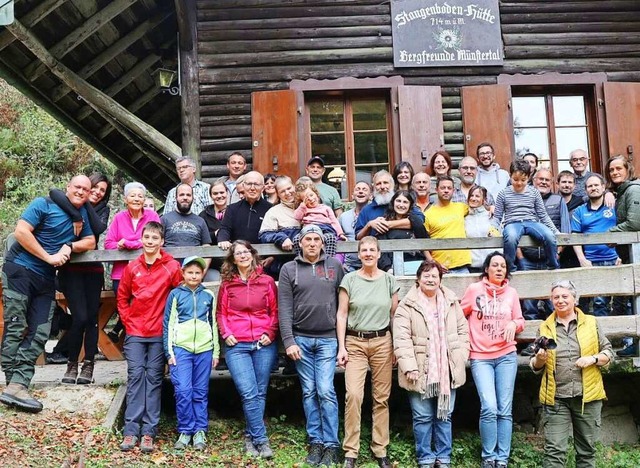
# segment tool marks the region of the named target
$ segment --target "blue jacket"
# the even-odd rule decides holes
[[[174,357],[173,347],[177,346],[196,354],[212,350],[214,359],[218,358],[220,349],[217,326],[213,316],[215,308],[215,295],[201,284],[194,290],[183,284],[170,292],[166,302],[163,324],[163,342],[165,355],[168,359]]]

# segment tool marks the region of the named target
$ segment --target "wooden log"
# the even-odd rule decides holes
[[[219,125],[215,126],[202,126],[201,133],[203,138],[237,137],[242,136],[251,136],[251,125]]]
[[[460,108],[461,106],[461,99],[459,95],[453,96],[447,96],[443,95],[442,100],[443,109],[444,108]]]
[[[452,144],[448,143],[445,138],[445,150],[452,156],[463,156],[465,151],[464,144]]]
[[[612,32],[592,32],[588,33],[578,32],[567,32],[563,33],[531,33],[509,34],[503,34],[503,41],[506,46],[553,45],[557,45],[565,47],[571,45],[590,45],[613,44],[636,44],[640,43],[640,32],[629,32],[625,34],[621,34]]]
[[[107,48],[94,58],[90,62],[77,72],[78,76],[85,79],[91,76],[125,50],[143,37],[150,30],[156,27],[172,14],[168,12],[163,12],[141,23]],[[51,99],[56,102],[66,95],[71,90],[62,83],[51,92]]]
[[[569,59],[515,59],[504,62],[503,72],[511,74],[520,73],[540,73],[547,72],[570,73],[593,72],[604,71],[608,72],[636,70],[640,62],[639,58],[592,58],[588,59],[580,58],[573,58]]]
[[[215,115],[213,116],[205,116],[201,117],[201,124],[204,126],[213,124],[230,125],[251,124],[251,115]]]
[[[251,110],[251,104],[246,104],[236,103],[234,104],[206,105],[200,107],[200,113],[202,116],[219,115],[236,115],[244,113],[245,114],[250,114]]]
[[[378,37],[379,36],[371,36],[369,37],[354,37],[338,38],[334,37],[312,38],[296,38],[285,40],[249,40],[233,41],[201,42],[199,49],[199,53],[204,55],[209,54],[213,55],[234,54],[250,51],[252,53],[281,51],[304,50],[343,49],[371,48],[376,47],[392,47],[392,40],[391,36]]]
[[[99,29],[132,5],[138,0],[112,0],[108,5],[89,18],[81,25],[53,46],[49,48],[49,53],[53,56],[59,59],[65,56],[79,45],[86,39],[93,34]],[[24,71],[25,75],[32,83],[46,71],[46,67],[37,61],[33,61]]]
[[[230,152],[226,150],[220,151],[203,151],[202,153],[203,169],[205,165],[210,166],[210,169],[213,170],[214,166],[218,166],[226,168],[226,162]],[[240,150],[241,155],[242,153],[249,161],[251,158],[251,149],[247,150]]]
[[[25,27],[30,28],[37,24],[49,15],[53,11],[57,9],[60,5],[64,4],[67,0],[44,0],[36,6],[28,11],[20,20]],[[0,34],[0,51],[4,50],[9,45],[16,39],[8,30],[3,30]]]
[[[392,32],[390,24],[385,25],[376,25],[372,26],[366,25],[349,26],[345,27],[301,28],[254,29],[249,32],[243,29],[213,30],[201,30],[199,33],[199,47],[209,41],[247,40],[247,34],[249,33],[252,40],[286,39],[305,38],[340,37],[353,37],[390,36]]]
[[[134,114],[140,109],[144,107],[148,103],[154,99],[160,92],[157,86],[154,84],[146,91],[140,96],[136,100],[126,107],[128,111]],[[103,139],[107,137],[111,132],[115,128],[108,124],[101,129],[98,134],[99,138]]]
[[[200,93],[200,104],[219,104],[242,103],[251,103],[251,93],[239,94],[241,93],[233,94],[228,94],[210,93],[204,94]]]
[[[134,115],[130,114],[125,108],[104,93],[83,80],[52,56],[33,34],[18,21],[5,27],[19,40],[61,80],[65,83],[75,92],[92,105],[103,110],[153,147],[172,159],[177,159],[181,154],[180,148],[158,131]]]
[[[597,21],[588,22],[569,23],[556,22],[548,23],[501,24],[502,34],[535,33],[554,33],[577,32],[636,32],[640,31],[640,23],[628,21],[627,22]]]
[[[596,22],[600,21],[605,22],[629,22],[630,12],[623,12],[619,11],[609,12],[582,12],[578,14],[565,11],[550,14],[546,13],[525,13],[503,14],[500,15],[502,25],[513,24],[559,23],[581,23]]]
[[[199,31],[237,29],[244,29],[248,34],[251,30],[258,29],[295,28],[305,28],[344,27],[367,25],[389,25],[391,21],[390,15],[369,15],[337,17],[322,17],[288,18],[260,19],[236,21],[200,21],[198,24]],[[246,38],[251,38],[249,33]]]
[[[202,151],[209,150],[226,150],[247,149],[251,149],[252,145],[252,140],[250,136],[248,137],[235,138],[207,139],[203,138],[201,142],[201,147]]]
[[[291,6],[283,5],[273,8],[266,7],[256,8],[250,8],[198,9],[198,22],[215,21],[236,21],[260,19],[265,20],[277,18],[307,18],[311,16],[325,17],[334,16],[389,15],[390,11],[389,5],[382,4],[378,5],[335,5]]]
[[[226,0],[222,1],[216,0],[197,0],[198,10],[209,10],[233,8],[265,7],[287,5],[291,6],[298,5],[308,5],[312,6],[325,5],[337,6],[342,5],[368,5],[373,5],[380,4],[380,0]]]
[[[636,13],[640,12],[637,0],[609,0],[605,2],[601,1],[594,2],[592,1],[580,1],[570,2],[564,1],[542,2],[531,2],[527,3],[521,2],[500,2],[500,14],[535,13],[544,13],[548,14],[555,13],[574,12],[579,16],[586,12],[617,12],[626,11],[630,13]]]
[[[541,45],[513,46],[507,46],[504,48],[505,54],[505,58],[509,60],[516,59],[543,59],[548,60],[555,59],[576,58],[587,59],[590,57],[601,57],[610,59],[616,57],[633,57],[638,58],[640,55],[640,44],[633,45],[631,44],[584,45],[577,47],[565,44],[554,46]]]
[[[640,70],[636,71],[612,72],[607,72],[606,74],[609,80],[609,81],[628,82],[640,82]]]
[[[182,133],[181,137],[182,147],[182,153],[191,157],[196,160],[197,168],[197,176],[199,177],[201,164],[199,159],[201,135],[200,121],[199,86],[198,78],[199,66],[199,52],[197,46],[197,17],[196,6],[194,2],[184,2],[180,0],[175,0],[176,10],[176,15],[178,19],[178,28],[180,40],[179,45],[181,81],[181,115]]]
[[[200,66],[205,68],[222,67],[231,67],[251,65],[276,65],[280,66],[288,64],[295,65],[328,62],[335,63],[352,61],[356,60],[364,62],[373,61],[391,60],[393,56],[392,47],[369,47],[354,49],[326,49],[310,51],[303,50],[272,52],[264,52],[259,54],[251,53],[220,54],[216,55],[204,54],[199,55]]]
[[[462,132],[463,128],[462,120],[458,120],[460,121],[448,121],[444,122],[444,128],[445,132]]]

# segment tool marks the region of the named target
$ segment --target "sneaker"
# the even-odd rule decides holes
[[[197,431],[193,437],[193,445],[196,450],[204,450],[206,447],[206,439],[205,432],[201,430],[202,431]]]
[[[307,457],[306,456],[305,462],[312,465],[317,466],[323,458],[324,447],[322,444],[314,443],[310,445]]]
[[[68,357],[59,352],[55,351],[51,353],[45,353],[45,360],[46,364],[63,364],[67,363],[68,359]]]
[[[339,464],[340,460],[340,449],[337,447],[328,447],[324,449],[324,453],[320,462],[319,466],[328,467],[334,466]]]
[[[244,442],[244,450],[247,455],[253,457],[257,457],[261,454],[259,452],[253,443],[251,437],[247,435],[245,435]]]
[[[120,445],[120,450],[123,451],[131,451],[137,445],[138,439],[136,436],[132,435],[126,435]]]
[[[191,436],[188,434],[184,433],[180,433],[178,440],[175,442],[174,447],[175,450],[183,450],[188,446],[191,441]]]
[[[520,352],[520,355],[523,356],[529,357],[534,355],[535,354],[534,349],[535,351],[535,347],[534,343],[530,343],[527,347]]]
[[[495,468],[495,461],[493,460],[489,460],[483,459],[481,464],[481,468]]]
[[[273,457],[273,452],[270,446],[269,442],[263,442],[265,443],[257,444],[255,447],[258,452],[260,457],[265,459],[269,459]]]
[[[150,453],[154,451],[154,440],[152,436],[148,435],[143,435],[140,444],[140,448],[141,452],[146,453]]]
[[[616,352],[617,356],[620,357],[634,357],[638,355],[638,353],[637,344],[634,344],[627,346],[623,349]]]
[[[496,461],[494,466],[496,467],[494,468],[507,468],[508,466],[507,462],[503,461]]]

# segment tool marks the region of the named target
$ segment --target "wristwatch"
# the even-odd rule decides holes
[[[594,358],[594,365],[597,365],[598,361],[598,357],[595,355],[591,356]]]
[[[73,251],[73,242],[68,242],[64,244],[69,247],[71,252]]]

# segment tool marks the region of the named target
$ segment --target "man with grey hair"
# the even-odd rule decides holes
[[[245,175],[243,184],[244,190],[244,199],[230,205],[227,209],[224,216],[220,230],[218,232],[218,247],[227,251],[235,240],[242,239],[254,244],[260,243],[259,236],[259,231],[266,213],[273,205],[262,197],[264,186],[264,177],[258,171],[251,171]]]
[[[455,188],[451,200],[453,202],[467,203],[468,193],[472,186],[476,185],[476,180],[478,172],[478,163],[476,159],[470,156],[466,156],[460,160],[458,168],[460,176],[460,186]],[[484,202],[491,207],[495,204],[494,197],[487,190],[487,200]]]
[[[195,179],[196,169],[196,163],[192,158],[186,157],[181,157],[176,160],[176,170],[182,184],[187,184],[193,188],[193,202],[191,210],[194,214],[199,215],[204,209],[204,208],[212,203],[210,196],[210,184]],[[163,216],[170,212],[176,210],[176,186],[169,191],[164,207]]]
[[[411,224],[408,218],[400,220],[387,220],[383,217],[394,194],[394,181],[392,176],[387,170],[381,170],[373,175],[373,201],[363,208],[358,217],[355,228],[356,236],[356,240],[359,240],[366,236],[382,234],[387,232],[391,229],[411,229]],[[415,205],[411,211],[424,222],[424,215]]]

